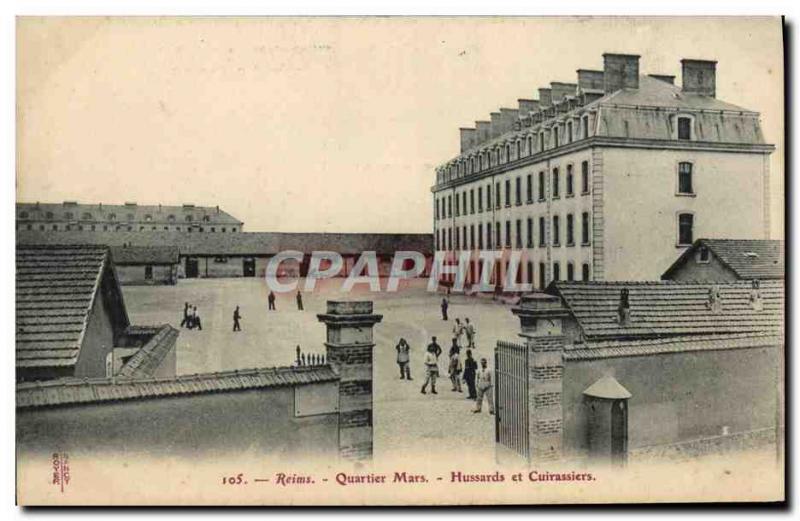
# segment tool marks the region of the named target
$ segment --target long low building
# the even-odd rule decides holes
[[[429,271],[433,250],[432,234],[366,233],[294,233],[250,232],[231,234],[190,234],[171,232],[94,232],[80,231],[58,232],[31,230],[17,231],[17,244],[98,244],[111,246],[118,252],[125,252],[126,257],[114,263],[123,270],[134,271],[133,266],[144,275],[149,265],[155,278],[155,263],[149,264],[141,262],[142,256],[134,253],[137,249],[169,246],[178,250],[177,278],[240,277],[264,276],[267,264],[277,253],[292,250],[304,252],[303,262],[282,264],[282,273],[289,276],[306,276],[311,251],[327,251],[339,253],[345,261],[340,275],[345,276],[350,273],[358,258],[364,251],[374,251],[378,257],[381,274],[387,274],[397,251],[415,251],[423,254],[427,260],[425,274]],[[135,263],[126,262],[135,257]]]

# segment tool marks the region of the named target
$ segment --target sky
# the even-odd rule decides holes
[[[460,126],[471,126],[500,107],[516,108],[518,98],[537,98],[537,89],[555,81],[574,82],[578,68],[602,69],[603,52],[641,54],[640,72],[679,75],[681,58],[717,59],[717,98],[761,113],[765,139],[778,147],[771,160],[774,238],[783,235],[783,64],[781,20],[764,18],[235,18],[19,18],[17,22],[17,201],[116,203],[217,205],[245,222],[245,231],[430,232],[432,228],[432,188],[435,166],[458,155]]]

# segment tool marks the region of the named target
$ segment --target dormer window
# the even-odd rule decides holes
[[[582,138],[585,139],[589,137],[589,116],[585,114],[582,118]]]
[[[674,120],[675,126],[675,133],[674,138],[678,140],[694,140],[694,118],[690,115],[677,115]]]
[[[697,263],[710,263],[710,252],[708,248],[704,246],[698,247],[697,256]]]

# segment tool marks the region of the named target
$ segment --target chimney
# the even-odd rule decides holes
[[[216,205],[216,213],[219,214],[220,210],[219,211],[219,207],[220,206]]]
[[[591,90],[603,90],[604,86],[604,72],[602,71],[583,69],[577,70],[578,82],[578,88],[580,91]]]
[[[493,112],[489,115],[491,116],[490,131],[490,139],[494,138],[502,134],[502,116],[500,112]]]
[[[475,144],[476,133],[476,129],[472,128],[459,128],[460,136],[460,151],[462,154],[473,147]]]
[[[551,82],[551,87],[552,103],[555,104],[563,101],[566,96],[574,96],[576,92],[577,85],[573,83]]]
[[[552,105],[552,96],[551,89],[547,88],[539,88],[539,99],[541,111],[548,107]]]
[[[715,97],[716,92],[715,88],[716,78],[716,61],[685,59],[681,60],[682,68],[682,93],[695,94],[711,97]]]
[[[629,289],[622,289],[620,292],[620,300],[618,308],[618,318],[619,324],[625,326],[629,324],[630,320],[630,312]]]
[[[488,121],[476,121],[476,129],[477,137],[475,145],[476,146],[485,142],[490,138],[490,129],[491,123]]]
[[[503,132],[507,132],[514,129],[514,124],[517,120],[519,116],[519,112],[518,109],[500,108]]]
[[[639,55],[634,55],[603,53],[604,65],[604,90],[606,95],[624,88],[634,89],[638,89],[639,85]]]
[[[530,112],[534,112],[539,110],[539,101],[530,99],[518,99],[519,109],[519,113],[520,117],[527,116]]]
[[[649,74],[648,75],[648,76],[661,81],[665,82],[669,84],[674,85],[675,76],[673,75],[650,74]]]

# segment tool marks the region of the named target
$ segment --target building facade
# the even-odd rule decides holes
[[[205,233],[236,233],[242,231],[243,222],[217,207],[208,207],[185,204],[181,206],[153,205],[140,205],[134,202],[127,202],[122,205],[92,204],[83,204],[73,201],[66,201],[62,203],[16,203],[16,231],[57,231],[116,232],[158,232]]]
[[[477,281],[482,268],[474,252],[493,249],[503,255],[490,280],[496,284],[505,279],[510,252],[520,251],[523,259],[516,279],[543,289],[553,280],[655,280],[698,236],[766,238],[769,230],[769,156],[775,147],[765,143],[757,113],[716,99],[716,61],[682,60],[682,86],[674,85],[674,75],[639,75],[639,55],[603,54],[604,70],[577,70],[577,83],[554,82],[539,91],[539,100],[520,99],[518,108],[491,113],[491,121],[477,121],[475,128],[461,128],[461,154],[437,168],[433,192],[435,249],[453,256],[466,250],[474,253],[466,284]]]

